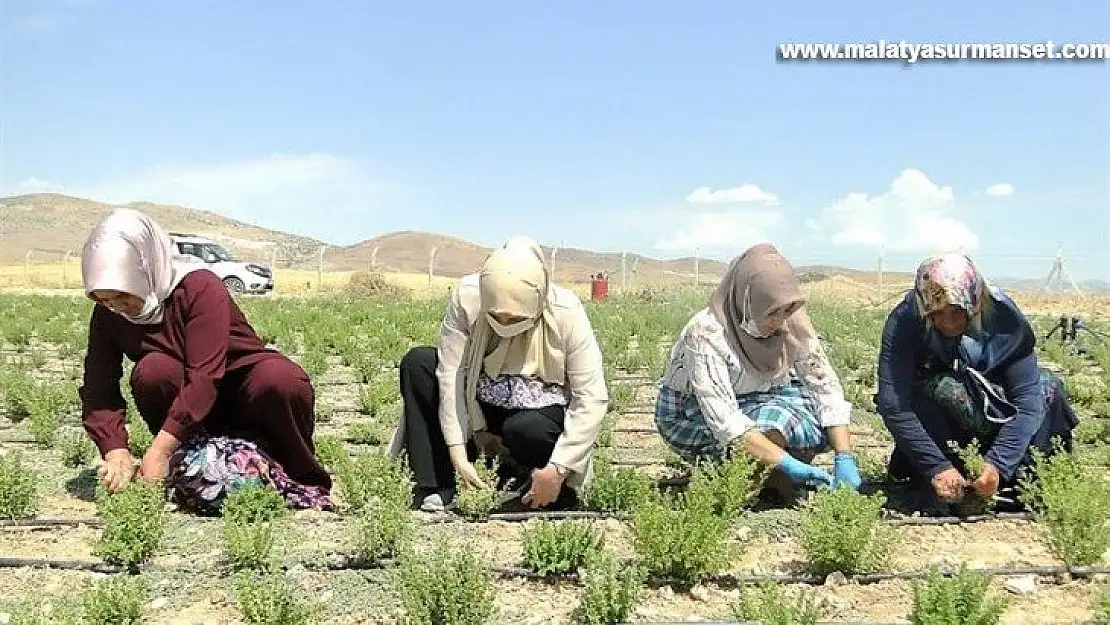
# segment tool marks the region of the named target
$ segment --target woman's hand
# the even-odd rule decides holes
[[[936,493],[941,500],[947,503],[956,503],[962,500],[967,483],[966,479],[962,476],[958,470],[954,468],[950,468],[938,474],[932,478],[932,485]]]
[[[996,494],[999,487],[1000,479],[1000,475],[997,469],[991,463],[985,463],[983,471],[979,478],[970,485],[973,490],[982,497],[987,498],[991,498]]]
[[[833,488],[837,488],[843,484],[848,486],[853,490],[858,490],[862,484],[862,479],[859,473],[855,457],[848,453],[837,452],[834,457],[834,475]]]
[[[754,427],[743,434],[739,439],[744,450],[763,464],[777,468],[787,475],[794,484],[802,484],[832,486],[833,476],[822,469],[800,461],[783,450],[774,442]]]
[[[133,457],[128,449],[117,449],[108,452],[104,457],[103,462],[98,469],[98,477],[102,486],[110,493],[116,493],[123,489],[131,480],[135,473],[135,465]]]
[[[169,474],[169,459],[179,445],[178,439],[164,431],[160,431],[156,436],[149,449],[144,455],[139,468],[139,476],[144,479],[151,480],[164,480]]]
[[[530,490],[522,497],[521,502],[533,508],[538,508],[549,505],[557,499],[561,491],[565,479],[556,466],[550,463],[541,469],[537,469],[532,472],[532,481]]]
[[[832,486],[834,479],[832,475],[820,468],[800,461],[787,453],[783,453],[777,467],[781,470],[796,484],[804,484],[816,486]]]
[[[152,447],[144,455],[140,465],[138,474],[140,478],[147,480],[163,480],[168,476],[169,470],[169,455],[158,452]]]
[[[463,486],[473,488],[486,489],[491,488],[481,478],[473,465],[468,459],[465,445],[454,445],[449,447],[449,453],[452,464]]]

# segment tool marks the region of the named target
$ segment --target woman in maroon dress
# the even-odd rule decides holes
[[[261,482],[275,487],[293,507],[330,507],[331,478],[315,457],[312,435],[314,427],[314,390],[305,370],[279,352],[265,347],[220,279],[196,258],[178,254],[167,234],[148,216],[130,209],[116,209],[95,227],[83,251],[82,270],[86,294],[96,303],[92,312],[81,394],[84,426],[105,460],[100,470],[101,482],[110,493],[120,490],[136,475],[135,460],[129,451],[125,417],[126,404],[120,388],[123,356],[135,363],[129,382],[137,410],[155,437],[136,470],[139,477],[168,480],[179,501],[204,513],[218,510],[226,493],[246,482]]]

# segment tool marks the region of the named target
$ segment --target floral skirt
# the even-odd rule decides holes
[[[959,430],[981,438],[994,436],[1000,427],[987,419],[982,408],[972,398],[963,382],[957,377],[949,373],[942,373],[923,380],[921,388],[923,395],[941,407],[950,420]],[[1046,369],[1039,369],[1039,381],[1044,397],[1046,411],[1063,394],[1062,379]]]
[[[327,510],[334,509],[328,490],[318,487],[302,485],[291,478],[280,465],[268,457],[255,443],[242,439],[219,436],[193,438],[178,449],[170,458],[170,467],[167,483],[172,490],[174,500],[181,506],[201,514],[218,515],[227,495],[243,488],[258,485],[271,486],[284,497],[289,507],[297,509],[317,508]]]

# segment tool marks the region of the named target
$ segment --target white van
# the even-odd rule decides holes
[[[231,292],[238,293],[264,294],[273,291],[274,285],[271,269],[265,265],[243,262],[235,258],[227,249],[210,239],[192,234],[170,233],[170,237],[180,253],[195,256],[208,264],[209,269],[218,275]]]

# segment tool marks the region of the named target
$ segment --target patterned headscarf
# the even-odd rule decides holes
[[[970,257],[964,254],[944,254],[928,258],[919,267],[916,273],[914,288],[919,312],[923,317],[952,305],[963,308],[973,320],[977,320],[982,312],[987,289],[986,281]]]

